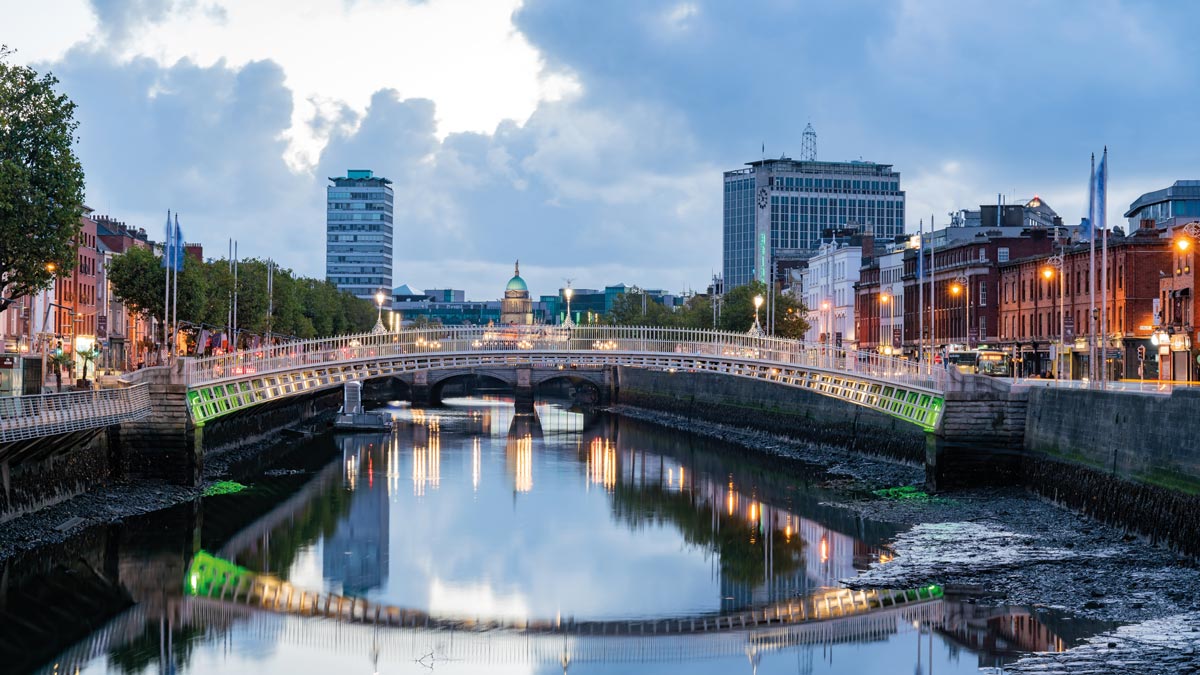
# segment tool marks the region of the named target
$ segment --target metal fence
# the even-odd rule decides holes
[[[764,365],[794,366],[854,374],[867,378],[940,392],[947,390],[948,373],[938,367],[929,372],[919,363],[867,352],[836,348],[825,344],[720,331],[671,328],[592,326],[567,328],[559,326],[518,326],[496,327],[453,326],[345,336],[299,342],[191,360],[185,365],[185,378],[190,387],[336,362],[349,362],[407,356],[494,353],[560,355],[568,361],[571,354],[667,354],[675,356],[696,355]]]
[[[0,398],[0,442],[16,441],[97,428],[145,418],[151,411],[150,397],[145,384],[114,389]]]

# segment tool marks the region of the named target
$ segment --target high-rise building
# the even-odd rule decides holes
[[[862,161],[842,162],[804,161],[781,158],[748,163],[748,168],[724,172],[723,251],[724,284],[727,290],[757,280],[770,283],[775,260],[805,258],[814,254],[826,238],[825,231],[852,229],[881,238],[891,238],[903,233],[905,225],[905,195],[900,186],[900,174],[889,165]]]
[[[358,297],[374,301],[375,292],[382,290],[385,298],[384,305],[389,308],[391,304],[393,241],[393,190],[389,179],[373,175],[372,170],[348,170],[346,177],[329,177],[332,185],[327,188],[327,237],[326,278],[340,289],[348,291]]]

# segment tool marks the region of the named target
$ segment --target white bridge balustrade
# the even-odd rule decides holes
[[[151,413],[151,402],[146,384],[122,388],[13,397],[0,397],[0,442],[12,442],[93,429],[143,419]]]
[[[915,362],[794,340],[719,331],[666,328],[594,326],[566,328],[556,326],[484,327],[462,326],[357,335],[306,341],[185,361],[183,368],[192,418],[197,424],[264,402],[339,386],[344,382],[392,376],[415,371],[485,367],[545,367],[565,369],[581,366],[622,366],[676,372],[711,372],[767,381],[803,389],[881,411],[933,431],[939,423],[949,382],[948,373],[940,368],[929,371]]]

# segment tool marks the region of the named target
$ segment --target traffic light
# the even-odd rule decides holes
[[[63,354],[62,341],[58,340],[56,343],[54,351],[55,356],[60,356]]]
[[[1138,356],[1139,360],[1144,361],[1146,354],[1146,349],[1144,345],[1139,345],[1137,349]]]

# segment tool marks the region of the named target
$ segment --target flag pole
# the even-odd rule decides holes
[[[1096,379],[1096,306],[1095,299],[1096,281],[1095,258],[1095,162],[1093,153],[1091,157],[1091,170],[1089,182],[1089,203],[1088,207],[1089,217],[1089,313],[1088,331],[1089,335],[1089,388],[1095,387]]]
[[[177,345],[178,337],[177,302],[178,286],[178,268],[182,263],[181,253],[182,245],[178,221],[178,215],[176,211],[175,220],[173,255],[171,267],[173,271],[172,306],[172,339],[171,349],[173,363],[177,359],[178,353]]]
[[[919,222],[917,266],[918,308],[919,325],[918,336],[918,362],[926,361],[924,327],[924,267],[923,263],[924,239],[923,218]],[[931,367],[925,363],[927,372],[932,372]]]
[[[1097,179],[1098,207],[1098,213],[1102,227],[1102,264],[1101,273],[1102,305],[1100,322],[1101,328],[1100,333],[1101,355],[1100,361],[1101,371],[1101,388],[1106,390],[1109,378],[1107,366],[1108,306],[1109,285],[1108,272],[1110,263],[1108,257],[1108,229],[1106,208],[1107,204],[1107,147],[1105,146],[1101,164],[1101,172]]]
[[[170,341],[169,332],[170,288],[170,253],[173,239],[170,232],[171,216],[169,208],[167,216],[166,238],[164,242],[163,256],[165,281],[164,286],[164,311],[162,319],[163,329],[163,348],[161,352],[162,364],[166,366]]]
[[[935,257],[935,240],[934,233],[935,227],[931,216],[930,241],[930,263],[928,272],[930,277],[930,356],[931,364],[935,357],[936,349],[936,293],[935,278],[936,274]]]

